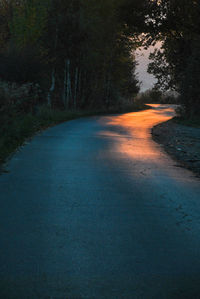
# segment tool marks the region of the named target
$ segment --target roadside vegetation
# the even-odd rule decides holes
[[[176,0],[155,0],[152,10],[152,17],[156,15],[156,21],[153,26],[154,28],[149,36],[149,43],[152,39],[155,41],[160,41],[162,44],[161,49],[156,49],[150,56],[152,61],[149,66],[149,73],[153,74],[158,80],[156,87],[162,90],[175,90],[179,95],[179,102],[181,105],[181,119],[179,120],[187,124],[199,123],[200,115],[200,17],[200,1]]]
[[[128,102],[127,100],[122,101],[116,105],[108,107],[95,109],[66,109],[51,108],[44,102],[43,104],[43,94],[38,84],[32,84],[28,83],[20,85],[14,83],[0,82],[0,100],[1,98],[0,107],[0,164],[5,162],[6,158],[29,138],[41,130],[59,123],[77,118],[82,117],[112,113],[118,113],[135,111],[147,108],[143,103],[132,100]],[[38,101],[40,104],[36,105]]]
[[[175,122],[186,126],[197,127],[195,128],[200,128],[200,117],[196,116],[196,117],[187,118],[185,117],[180,116],[176,117],[172,120],[175,121]]]
[[[157,89],[152,88],[144,92],[142,92],[137,95],[137,98],[138,102],[144,103],[147,104],[147,103],[151,104],[155,103],[164,104],[177,104],[179,103],[179,99],[176,94],[175,94],[172,92],[163,92]]]
[[[40,130],[60,122],[83,116],[104,113],[115,113],[138,110],[145,106],[136,101],[136,96],[139,91],[139,84],[135,72],[136,64],[134,54],[135,50],[141,42],[139,37],[141,30],[137,25],[138,21],[143,25],[145,17],[145,5],[147,1],[135,1],[132,6],[132,13],[137,18],[132,26],[128,26],[126,20],[130,4],[128,0],[115,0],[107,1],[73,0],[69,1],[61,0],[0,0],[0,7],[0,138],[0,162],[4,161],[7,156],[28,138]]]

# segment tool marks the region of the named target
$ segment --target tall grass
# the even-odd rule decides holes
[[[84,115],[85,114],[80,112],[76,112],[58,111],[52,110],[46,107],[42,107],[37,114],[33,115],[31,113],[23,114],[18,113],[14,112],[10,113],[7,117],[4,114],[4,124],[0,128],[0,163],[4,162],[7,157],[18,147],[22,145],[26,139],[31,137],[37,132],[48,127],[56,124],[60,122],[70,120]]]
[[[31,137],[39,131],[53,125],[76,118],[86,116],[113,113],[120,113],[140,110],[146,108],[142,102],[133,101],[127,102],[122,99],[112,107],[108,107],[92,108],[88,111],[75,111],[51,109],[43,104],[42,94],[39,85],[30,83],[27,83],[23,85],[18,85],[15,83],[0,82],[0,164],[5,161],[8,156],[18,147],[22,145],[26,139]]]

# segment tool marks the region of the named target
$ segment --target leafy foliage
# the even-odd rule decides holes
[[[144,103],[155,104],[153,103],[166,104],[175,104],[178,102],[178,98],[175,94],[171,92],[167,92],[163,93],[163,92],[154,88],[152,89],[146,90],[146,91],[141,93],[137,96],[139,101],[143,102]]]
[[[133,52],[140,42],[139,35],[144,29],[146,10],[148,0],[109,0],[73,0],[69,1],[61,0],[22,0],[18,1],[12,0],[3,0],[0,11],[2,33],[0,40],[2,47],[0,54],[0,77],[5,80],[22,83],[29,82],[36,82],[40,84],[45,92],[48,103],[51,107],[76,108],[95,106],[104,106],[108,107],[123,98],[132,99],[140,89],[135,73],[135,61]]]
[[[154,3],[153,14],[156,18],[154,20],[156,31],[151,33],[153,37],[156,32],[160,31],[159,37],[163,42],[161,50],[157,50],[149,57],[153,60],[149,67],[149,72],[153,74],[158,80],[157,86],[162,89],[173,89],[179,92],[183,108],[182,110],[186,117],[192,117],[195,115],[200,115],[200,69],[199,65],[200,47],[200,21],[199,17],[200,13],[200,2],[195,0],[189,1],[185,0],[181,1],[175,0],[162,0],[158,3]]]

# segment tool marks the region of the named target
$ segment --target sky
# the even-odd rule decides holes
[[[154,76],[150,74],[147,73],[147,69],[149,61],[148,57],[149,57],[150,52],[153,52],[154,48],[159,46],[157,45],[155,46],[150,46],[147,51],[143,48],[138,49],[136,52],[136,58],[138,62],[138,65],[136,69],[136,73],[138,74],[138,80],[142,82],[141,87],[141,92],[142,92],[148,89],[151,89],[156,82],[156,80]]]

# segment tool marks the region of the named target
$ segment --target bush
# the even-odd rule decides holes
[[[140,98],[143,103],[160,103],[162,102],[162,98],[163,96],[161,91],[153,89],[149,90],[148,90],[140,94]]]
[[[161,91],[155,89],[151,89],[139,94],[137,98],[137,100],[142,102],[143,103],[150,103],[167,104],[175,104],[178,102],[178,98],[176,94],[174,94],[171,92],[162,93]]]
[[[12,110],[19,111],[25,113],[29,112],[33,112],[33,111],[37,104],[39,104],[41,99],[41,90],[39,84],[30,83],[26,83],[21,85],[19,85],[16,83],[12,83],[8,82],[0,81],[0,109],[5,111]]]
[[[39,57],[38,50],[33,47],[32,48],[28,47],[21,49],[19,49],[12,45],[10,45],[6,52],[1,52],[0,57],[0,78],[5,81],[16,82],[21,84],[29,82],[33,82],[36,83],[40,82],[40,78],[42,73],[44,69],[44,64]]]

